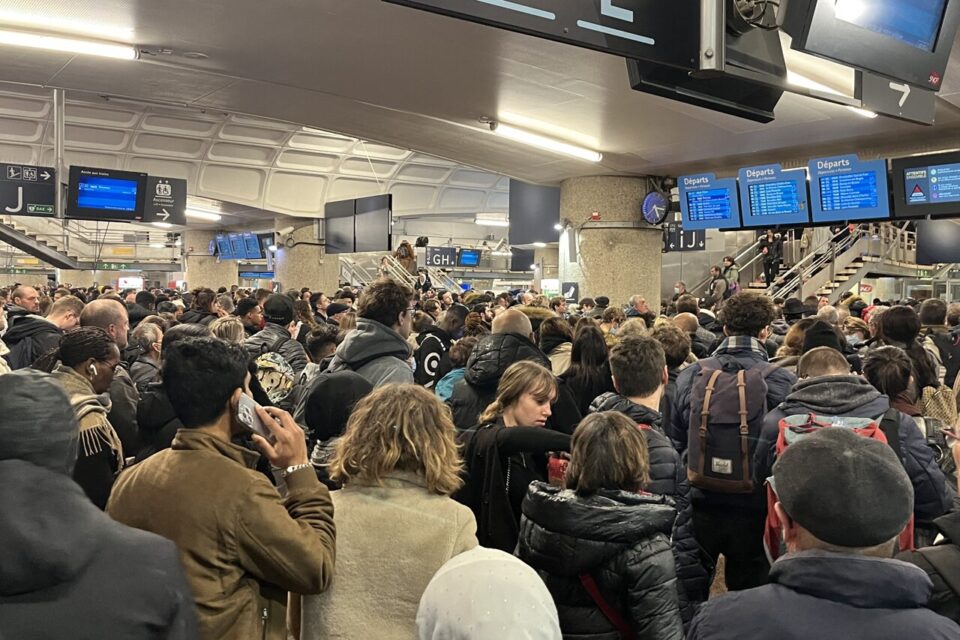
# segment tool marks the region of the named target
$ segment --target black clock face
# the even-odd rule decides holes
[[[650,192],[644,199],[642,207],[642,213],[646,221],[651,224],[660,224],[666,217],[668,210],[669,203],[664,195],[658,192]]]

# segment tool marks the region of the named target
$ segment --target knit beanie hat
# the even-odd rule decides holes
[[[51,375],[31,369],[23,369],[0,376],[0,460],[14,459],[26,461],[65,474],[72,474],[77,459],[79,429],[67,394]]]
[[[802,349],[802,353],[806,353],[818,347],[829,347],[837,351],[842,353],[842,347],[838,333],[832,325],[821,320],[819,320],[809,327],[805,333]]]

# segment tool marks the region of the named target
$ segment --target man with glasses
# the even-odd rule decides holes
[[[349,332],[337,349],[328,371],[352,370],[366,379],[375,387],[390,383],[414,383],[414,374],[409,362],[410,348],[407,342],[415,309],[412,304],[413,291],[410,287],[389,279],[381,279],[365,288],[359,299],[357,314],[357,328]]]

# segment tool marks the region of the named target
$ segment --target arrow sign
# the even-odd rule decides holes
[[[52,177],[50,173],[46,171],[43,171],[40,175],[43,179],[45,181],[49,181],[51,177]]]
[[[164,208],[163,209],[162,207],[160,212],[156,214],[158,218],[165,222],[168,220],[171,214]]]
[[[902,94],[898,104],[901,109],[904,106],[911,93],[911,89],[910,85],[905,83],[903,84],[893,82],[890,82],[888,87],[892,90]]]

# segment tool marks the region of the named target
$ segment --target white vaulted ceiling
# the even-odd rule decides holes
[[[65,163],[134,171],[187,180],[189,194],[272,212],[311,217],[322,215],[325,202],[392,192],[395,213],[400,216],[451,218],[468,217],[480,211],[507,212],[509,178],[417,152],[292,124],[207,109],[152,106],[130,101],[109,100],[87,94],[69,94],[66,106]],[[23,86],[0,84],[0,161],[54,166],[52,92]]]

